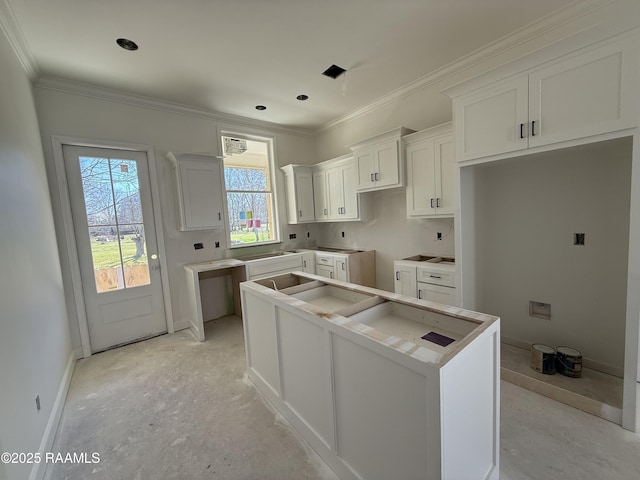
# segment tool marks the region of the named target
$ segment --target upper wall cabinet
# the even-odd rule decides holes
[[[457,167],[455,158],[452,129],[452,124],[448,123],[443,125],[408,135],[403,138],[407,167],[407,186],[406,190],[407,214],[409,218],[453,216],[457,206]]]
[[[288,224],[310,223],[315,221],[314,204],[313,167],[298,165],[287,165],[281,168],[285,175],[287,210]]]
[[[314,168],[314,198],[316,217],[316,221],[345,221],[360,220],[360,199],[356,189],[355,169],[353,156],[347,155],[318,164]]]
[[[454,118],[457,156],[459,161],[465,161],[579,139],[638,126],[638,110],[634,92],[639,83],[637,39],[628,37],[584,49],[532,68],[522,73],[459,96],[454,96]]]
[[[169,153],[167,156],[172,163],[177,177],[178,210],[179,229],[183,231],[217,229],[224,228],[225,203],[224,198],[224,176],[222,159],[207,155]]]
[[[404,186],[405,180],[403,154],[401,147],[401,137],[414,131],[401,127],[350,146],[354,155],[356,187],[358,192],[379,190]]]

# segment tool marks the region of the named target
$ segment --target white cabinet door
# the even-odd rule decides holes
[[[436,214],[435,201],[436,194],[434,173],[436,168],[434,144],[433,139],[408,146],[406,150],[407,164],[407,174],[408,182],[406,191],[407,205],[407,216],[412,217],[428,216]]]
[[[357,189],[360,190],[365,190],[373,188],[375,185],[375,176],[376,168],[374,152],[373,148],[367,147],[368,148],[359,149],[354,151],[354,159],[356,171]]]
[[[302,272],[314,274],[316,273],[316,254],[312,251],[302,253]]]
[[[374,173],[375,187],[378,188],[393,186],[400,186],[404,183],[401,177],[401,173],[399,151],[399,140],[394,140],[383,143],[374,146],[374,161],[375,169]]]
[[[173,161],[176,170],[178,186],[179,213],[179,227],[181,231],[215,229],[224,228],[225,203],[223,195],[224,189],[222,160],[213,156],[189,154],[169,154],[169,158]]]
[[[329,219],[339,219],[342,215],[344,207],[344,192],[342,174],[342,167],[337,167],[327,171],[327,193],[329,209]]]
[[[326,175],[326,171],[322,170],[314,172],[313,177],[314,206],[315,210],[315,220],[327,220],[329,215],[329,207],[327,194]]]
[[[421,299],[435,302],[447,305],[455,305],[455,288],[419,282],[417,283],[418,293],[418,298]]]
[[[411,265],[404,264],[401,262],[396,261],[394,264],[395,275],[394,280],[394,291],[399,294],[415,298],[418,296],[417,289],[417,284],[416,267]]]
[[[492,85],[477,92],[461,98],[454,102],[454,112],[456,135],[456,150],[460,161],[515,151],[527,148],[528,104],[528,76],[523,76],[516,79],[502,82],[497,85]]]
[[[287,165],[281,168],[285,175],[287,210],[288,224],[295,224],[313,222],[315,218],[313,181],[313,168],[308,166],[291,165]]]
[[[634,73],[638,64],[638,56],[633,54],[636,48],[627,48],[627,42],[618,42],[567,59],[536,71],[529,76],[529,118],[531,122],[529,148],[628,128],[636,126],[638,113],[633,103],[624,100],[633,97],[630,89],[638,89],[634,82]]]
[[[344,255],[344,256],[335,256],[335,265],[334,269],[335,275],[335,279],[347,282],[349,281],[348,268],[348,256]]]
[[[359,197],[356,188],[356,176],[355,167],[352,162],[351,164],[342,167],[343,197],[344,198],[343,202],[344,208],[342,217],[345,219],[360,219],[360,212]]]
[[[457,182],[458,176],[458,167],[455,160],[455,155],[453,139],[451,135],[434,139],[434,145],[435,161],[434,168],[436,208],[436,215],[454,215],[458,202],[457,196],[458,196]]]
[[[334,267],[332,266],[320,265],[316,265],[316,274],[327,278],[334,278]]]
[[[438,133],[434,134],[431,129],[416,133],[406,143],[407,173],[407,187],[406,191],[407,213],[408,218],[442,216],[450,216],[455,214],[457,203],[457,165],[455,161],[455,155],[451,127],[447,124],[435,128]]]

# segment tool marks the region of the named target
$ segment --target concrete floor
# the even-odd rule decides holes
[[[50,464],[44,479],[191,479],[277,480],[296,479],[334,480],[335,476],[313,453],[306,450],[279,416],[270,411],[244,379],[245,361],[241,321],[233,316],[206,324],[207,341],[198,344],[188,332],[167,335],[93,356],[78,362],[52,452],[100,453],[100,464]],[[501,480],[581,479],[640,479],[640,436],[626,431],[619,426],[508,383],[501,382]]]

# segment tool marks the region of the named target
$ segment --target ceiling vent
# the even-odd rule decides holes
[[[329,67],[329,68],[325,70],[322,74],[329,77],[333,79],[335,79],[347,71],[345,69],[334,64]]]
[[[238,139],[225,137],[224,140],[224,150],[226,155],[240,154],[244,153],[247,149],[247,144],[246,140],[242,139]]]

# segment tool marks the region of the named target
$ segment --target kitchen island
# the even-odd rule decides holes
[[[243,283],[240,287],[249,378],[259,391],[342,479],[499,479],[499,318],[309,274],[296,272]]]

